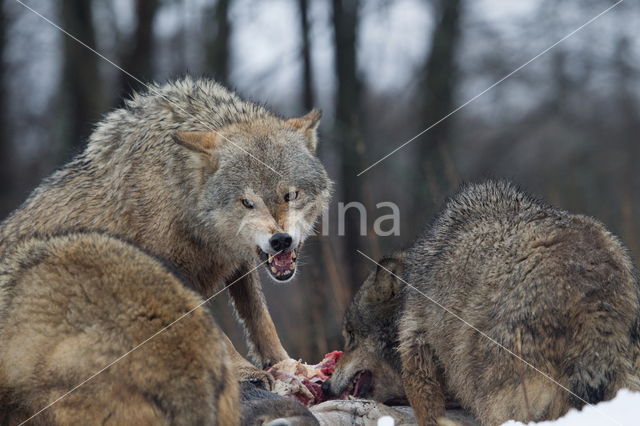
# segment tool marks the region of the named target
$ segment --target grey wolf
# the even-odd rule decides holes
[[[255,362],[262,367],[288,358],[265,304],[258,272],[251,269],[263,260],[272,278],[280,283],[290,280],[295,273],[300,248],[330,196],[331,182],[315,154],[320,113],[315,110],[302,117],[285,120],[259,105],[243,100],[213,81],[186,78],[161,87],[153,86],[147,94],[136,94],[121,108],[110,113],[97,125],[84,152],[44,181],[18,209],[0,226],[0,255],[17,242],[36,233],[42,235],[81,229],[102,231],[129,240],[141,248],[168,260],[182,270],[188,284],[205,297],[238,280],[229,290],[237,313],[244,326]],[[241,378],[257,377],[268,381],[266,373],[253,367],[234,351],[232,355]]]
[[[0,269],[0,425],[17,425],[50,404],[55,403],[29,421],[35,425],[102,424],[169,425],[209,424],[226,426],[239,424],[239,403],[238,385],[222,334],[206,309],[197,309],[64,397],[60,397],[201,303],[202,298],[175,275],[167,264],[128,243],[104,234],[92,233],[72,233],[58,236],[27,239],[4,251]]]
[[[363,285],[346,312],[344,324],[346,351],[327,387],[336,394],[349,390],[361,396],[385,401],[407,396],[420,424],[434,424],[444,413],[446,391],[451,393],[484,424],[493,425],[512,419],[526,422],[557,418],[570,409],[612,398],[621,387],[639,390],[640,295],[637,274],[624,245],[597,220],[550,207],[515,188],[510,182],[490,182],[468,185],[452,198],[427,232],[405,253],[384,259]],[[433,299],[511,351],[507,352],[425,297]],[[515,354],[558,381],[567,391],[523,363]],[[408,287],[388,270],[416,288]]]

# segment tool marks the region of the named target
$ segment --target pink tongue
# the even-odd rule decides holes
[[[360,397],[360,392],[363,386],[367,386],[370,384],[371,378],[371,373],[370,373],[366,371],[361,373],[360,373],[354,387],[352,395],[356,397]]]
[[[353,390],[353,396],[357,397],[359,393],[361,384],[361,375],[356,382],[355,386]]]
[[[288,253],[283,253],[279,254],[274,257],[274,264],[278,267],[288,267],[292,262],[292,253],[290,252]]]

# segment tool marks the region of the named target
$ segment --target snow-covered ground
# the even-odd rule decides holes
[[[373,401],[363,400],[333,400],[311,407],[312,411],[322,426],[380,426],[390,424],[397,426],[407,426],[416,424],[412,409],[408,407],[389,407]],[[586,407],[582,410],[571,410],[563,417],[554,421],[548,421],[537,423],[531,423],[527,425],[546,426],[640,426],[640,394],[626,390],[621,390],[613,400]],[[446,418],[454,424],[467,425],[480,424],[463,410],[447,410]],[[524,424],[516,421],[509,421],[502,426],[524,426]],[[378,422],[385,417],[382,423]]]
[[[600,403],[594,406],[587,406],[580,411],[575,410],[571,410],[563,417],[554,421],[548,421],[537,423],[529,423],[529,425],[539,425],[543,426],[547,425],[560,426],[599,426],[603,425],[622,426],[640,425],[640,393],[632,392],[625,389],[619,391],[617,395],[613,400]],[[503,426],[522,426],[523,423],[511,421],[504,424]]]

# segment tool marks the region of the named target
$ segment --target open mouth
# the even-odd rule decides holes
[[[258,255],[265,263],[267,269],[275,281],[286,281],[292,278],[295,273],[297,262],[297,250],[293,250],[284,252],[274,255],[267,254],[258,247]]]
[[[370,370],[363,370],[356,373],[347,391],[348,395],[358,398],[366,398],[372,393],[373,389],[373,376]]]

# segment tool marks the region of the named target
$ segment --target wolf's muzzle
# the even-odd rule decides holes
[[[287,233],[277,233],[270,238],[269,243],[272,249],[278,252],[286,250],[290,248],[293,241],[293,238]]]

